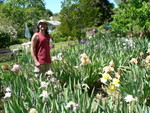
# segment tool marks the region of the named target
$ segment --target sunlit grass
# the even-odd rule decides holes
[[[77,43],[77,41],[68,41],[64,42],[54,43],[55,47],[54,50],[58,50],[61,49],[66,48]]]

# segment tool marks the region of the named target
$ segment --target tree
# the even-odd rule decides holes
[[[22,8],[28,7],[32,7],[41,9],[45,9],[45,4],[43,0],[5,0],[5,3],[10,4],[10,5],[16,7],[14,6]]]
[[[4,4],[1,4],[1,5],[0,9],[5,16],[9,18],[9,20],[11,20],[13,27],[17,30],[18,34],[18,37],[24,37],[24,29],[25,29],[24,27],[26,22],[28,22],[29,28],[31,31],[32,33],[34,28],[35,29],[34,25],[38,20],[42,18],[49,19],[50,14],[51,15],[50,11],[46,10],[45,8],[45,4],[43,0],[5,0]]]
[[[64,1],[62,5],[63,7],[60,13],[60,18],[61,24],[58,29],[65,35],[70,36],[71,36],[75,37],[80,40],[81,36],[84,35],[82,30],[87,26],[91,26],[94,25],[95,21],[94,18],[95,20],[94,16],[95,18],[95,13],[92,11],[97,10],[95,9],[93,10],[91,6],[90,7],[90,2],[88,5],[86,1],[86,0],[84,1],[84,5],[83,3],[81,4],[77,3],[79,2],[78,0],[74,1],[74,3],[71,2],[73,1],[66,1],[68,0]],[[93,12],[93,15],[92,13]],[[90,15],[87,15],[88,14]]]
[[[119,4],[121,2],[126,3],[127,0],[113,0],[117,3],[115,4]]]
[[[53,15],[52,11],[51,11],[48,9],[46,9],[45,15],[49,17],[51,17]]]
[[[138,3],[141,3],[145,1],[145,2],[149,2],[149,0],[114,0],[116,3],[117,4],[119,5],[120,3],[127,4],[131,3],[132,4],[137,5],[141,5]]]
[[[64,2],[62,4],[62,9],[60,13],[60,18],[61,24],[59,28],[60,31],[65,35],[67,35],[75,37],[80,40],[83,35],[84,37],[85,32],[84,31],[85,28],[92,27],[103,24],[106,19],[110,18],[110,14],[108,14],[109,10],[107,12],[106,10],[108,9],[102,9],[105,8],[101,6],[105,5],[105,7],[110,3],[107,0],[104,1],[107,1],[106,3],[102,4],[104,2],[101,0],[64,0]],[[112,8],[111,6],[110,10]]]
[[[116,34],[119,33],[126,36],[127,35],[140,36],[139,38],[143,38],[141,37],[144,33],[145,36],[150,36],[150,9],[149,11],[150,3],[146,0],[137,1],[135,0],[128,0],[127,3],[128,4],[121,3],[123,4],[119,4],[119,8],[116,10],[116,14],[113,16],[113,20],[111,24],[112,26],[112,33]]]
[[[108,22],[112,21],[111,15],[112,16],[114,14],[112,10],[114,7],[113,3],[112,5],[108,0],[95,0],[94,5],[94,7],[98,8],[98,15],[97,22],[97,26],[103,25],[106,21]]]
[[[0,4],[3,4],[5,0],[0,0]]]

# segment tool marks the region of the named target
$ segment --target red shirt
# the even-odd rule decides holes
[[[36,33],[38,34],[38,39],[36,45],[36,57],[40,64],[51,63],[50,52],[50,43],[49,45],[50,39],[50,35],[46,34],[48,35],[45,35],[45,36],[40,33]]]

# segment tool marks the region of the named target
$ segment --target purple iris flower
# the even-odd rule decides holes
[[[85,43],[87,41],[82,39],[81,42],[81,43]]]
[[[87,42],[87,45],[91,45],[91,43],[89,42]]]

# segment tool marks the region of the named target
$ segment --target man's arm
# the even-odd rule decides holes
[[[40,65],[40,64],[36,57],[36,45],[38,38],[38,37],[37,33],[35,33],[32,38],[31,43],[31,54],[33,58],[35,66],[39,67]]]

